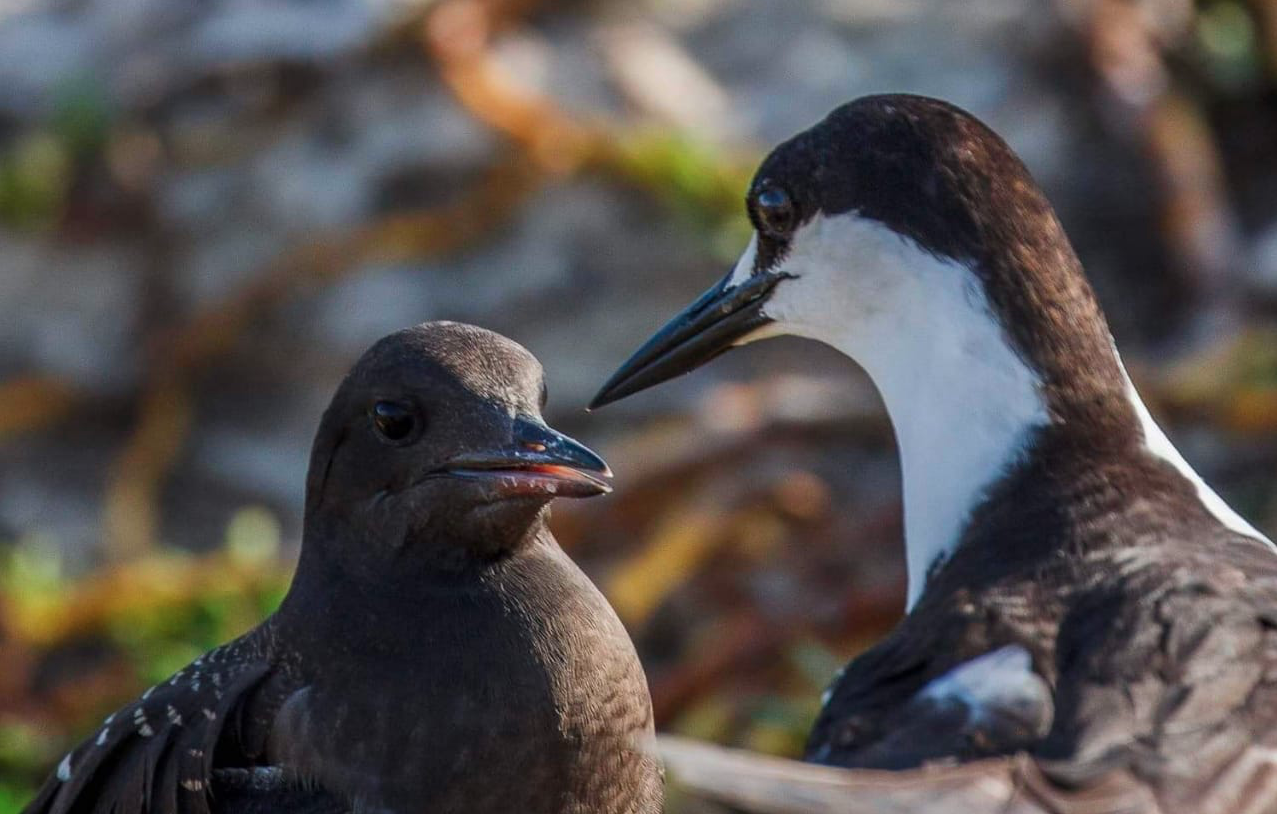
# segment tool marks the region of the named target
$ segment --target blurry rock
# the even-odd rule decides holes
[[[697,239],[669,220],[653,203],[596,182],[584,181],[548,187],[532,197],[510,224],[483,245],[477,245],[444,263],[426,263],[370,269],[293,307],[283,316],[287,333],[320,352],[350,357],[388,330],[424,320],[444,318],[475,322],[506,333],[531,348],[544,362],[552,397],[550,410],[577,411],[638,337],[694,292],[717,270],[704,264]]]
[[[429,0],[268,0],[262,3],[237,0],[72,0],[66,3],[38,2],[16,9],[0,9],[0,110],[25,118],[50,110],[67,83],[90,81],[122,109],[149,104],[206,75],[246,66],[284,62],[322,64],[348,57],[369,45],[407,15],[424,7]]]
[[[729,97],[715,79],[706,72],[681,43],[660,27],[642,23],[611,25],[601,31],[598,40],[607,65],[621,92],[639,111],[662,123],[711,142],[723,142],[732,137],[739,138],[739,129]]]
[[[104,242],[82,245],[0,233],[0,302],[5,312],[0,320],[0,372],[40,372],[97,390],[122,391],[135,381],[138,370],[136,335],[143,296],[143,255],[140,247]]]
[[[1272,297],[1277,297],[1277,222],[1263,231],[1254,242],[1251,249],[1250,276],[1254,284]]]

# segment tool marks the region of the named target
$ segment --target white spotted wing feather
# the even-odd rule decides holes
[[[100,727],[61,760],[56,769],[23,814],[141,814],[152,812],[159,814],[206,814],[209,810],[208,783],[215,751],[224,734],[239,738],[241,733],[227,731],[228,724],[238,729],[245,702],[267,677],[271,668],[251,639],[245,638],[211,651],[165,681],[146,690],[137,700],[104,719]]]

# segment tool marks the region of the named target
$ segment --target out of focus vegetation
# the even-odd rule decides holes
[[[271,515],[260,508],[245,508],[232,518],[223,549],[201,556],[166,549],[74,580],[66,578],[61,557],[37,539],[21,540],[5,549],[0,562],[3,620],[0,654],[4,657],[5,718],[0,729],[0,805],[15,811],[30,797],[33,785],[81,732],[136,694],[136,689],[160,682],[207,650],[247,630],[276,607],[287,585],[286,569],[279,562],[279,526]],[[52,670],[55,684],[35,698],[23,697]]]
[[[615,497],[557,510],[558,537],[608,593],[641,647],[662,728],[782,754],[796,754],[833,670],[891,626],[902,606],[898,493],[889,426],[856,371],[818,348],[786,343],[733,356],[692,378],[586,418],[575,409],[645,332],[722,272],[749,234],[739,203],[762,146],[799,129],[833,104],[874,89],[945,94],[989,119],[1021,150],[1057,202],[1099,289],[1140,385],[1190,457],[1249,516],[1271,531],[1277,519],[1277,1],[981,1],[957,22],[923,2],[736,3],[725,0],[654,0],[638,3],[449,0],[406,2],[385,20],[377,3],[345,0],[326,12],[301,3],[281,17],[164,21],[168,48],[110,25],[102,3],[80,0],[65,9],[110,71],[66,63],[56,81],[23,84],[4,51],[35,59],[62,46],[42,4],[0,9],[0,140],[0,338],[0,814],[20,809],[51,764],[100,717],[205,650],[256,624],[281,598],[299,537],[300,489],[310,431],[339,375],[368,341],[406,322],[445,317],[480,322],[526,342],[550,373],[554,422],[600,445],[620,475]]]

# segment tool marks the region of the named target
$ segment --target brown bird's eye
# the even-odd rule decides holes
[[[414,406],[400,402],[383,400],[375,403],[370,411],[373,422],[379,435],[387,441],[401,443],[411,439],[418,428],[418,417]]]
[[[771,187],[763,190],[755,197],[755,212],[759,228],[771,236],[780,238],[787,237],[796,225],[796,210],[790,196],[782,189]]]

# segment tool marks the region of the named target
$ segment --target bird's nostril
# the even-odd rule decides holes
[[[532,452],[541,453],[545,452],[547,448],[545,444],[537,442],[527,441],[523,442],[524,447]]]

